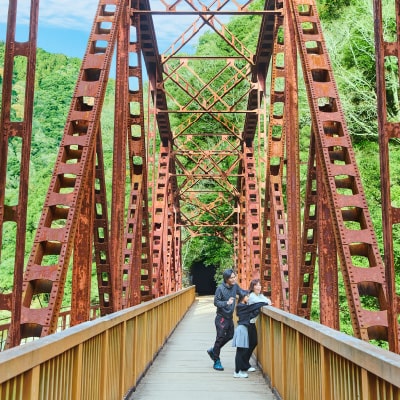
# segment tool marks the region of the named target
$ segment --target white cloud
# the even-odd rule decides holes
[[[92,25],[97,8],[98,0],[70,1],[72,0],[41,0],[40,4],[39,23],[44,23],[50,25],[73,29],[85,30],[90,30]]]
[[[56,27],[86,32],[90,32],[98,5],[99,0],[39,0],[39,27],[58,28]],[[181,34],[188,28],[190,33],[192,23],[199,18],[198,16],[190,15],[179,15],[169,14],[167,15],[157,15],[153,16],[157,39],[160,46],[159,50],[164,51],[176,40],[179,42]],[[18,0],[17,20],[17,24],[28,26],[29,15],[31,4],[31,0]],[[6,24],[9,4],[11,0],[0,0],[0,24]],[[165,3],[161,0],[149,0],[152,10],[165,11]],[[179,11],[191,9],[185,1],[176,2],[178,12]],[[201,31],[190,41],[190,45],[197,43],[198,38],[204,31],[208,27],[203,27]],[[167,3],[175,3],[171,0],[167,0]]]
[[[97,8],[98,0],[40,0],[39,5],[39,26],[59,27],[78,30],[90,31]],[[30,0],[18,0],[17,19],[17,24],[28,24],[31,2]],[[0,0],[0,23],[7,23],[7,19],[9,4],[9,0]]]

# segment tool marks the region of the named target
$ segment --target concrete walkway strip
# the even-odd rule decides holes
[[[234,400],[275,400],[276,398],[268,386],[259,370],[249,373],[249,378],[233,378],[236,347],[232,347],[232,341],[225,345],[221,352],[221,361],[225,371],[216,371],[212,368],[213,364],[205,350],[213,345],[215,338],[215,328],[214,324],[215,310],[212,296],[198,297],[156,358],[153,364],[140,382],[135,392],[131,393],[128,399],[133,400]]]

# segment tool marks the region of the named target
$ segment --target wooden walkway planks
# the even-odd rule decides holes
[[[153,400],[158,399],[169,400],[242,400],[246,398],[250,400],[272,400],[276,399],[264,379],[260,371],[249,373],[249,378],[233,378],[235,350],[232,346],[230,341],[221,351],[221,361],[225,369],[224,371],[215,371],[212,367],[212,362],[205,351],[212,346],[215,339],[215,329],[214,325],[215,309],[212,296],[197,297],[195,302],[169,339],[140,383],[134,393],[130,394],[128,400]]]

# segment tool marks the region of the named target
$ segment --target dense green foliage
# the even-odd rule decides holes
[[[318,5],[328,48],[349,130],[353,140],[356,155],[379,245],[382,249],[381,207],[376,94],[373,19],[372,1],[368,0],[341,0],[337,1],[319,0]],[[53,168],[81,61],[58,54],[51,54],[39,49],[37,59],[35,97],[30,175],[29,208],[27,226],[27,257],[33,239]],[[216,237],[198,237],[188,241],[182,250],[182,263],[188,272],[192,264],[198,262],[217,267],[216,280],[220,279],[221,271],[233,264],[233,250],[231,245]],[[255,19],[259,17],[250,15],[245,18],[232,19],[228,29],[254,52],[256,44],[253,39],[258,35]],[[102,118],[102,134],[109,139],[104,140],[104,152],[107,165],[112,165],[113,86],[109,85]],[[397,64],[389,57],[387,61],[388,113],[391,120],[399,120],[398,75]],[[300,107],[300,130],[301,162],[307,162],[311,121],[304,89],[300,79],[299,103]],[[199,55],[215,54],[228,55],[231,51],[230,47],[216,35],[210,32],[201,36],[195,52]],[[17,58],[14,74],[12,117],[16,120],[21,117],[21,99],[24,93],[25,63]],[[3,243],[1,259],[0,290],[7,291],[12,287],[13,243]],[[392,197],[400,200],[400,163],[395,161],[400,158],[398,142],[391,143]],[[10,151],[8,166],[8,200],[12,205],[17,197],[18,184],[16,151]],[[384,2],[385,35],[389,38],[396,36],[395,13],[389,1]],[[351,333],[343,285],[340,285],[342,330]],[[2,66],[4,62],[4,43],[0,43],[0,89],[2,82]],[[204,132],[212,131],[213,121],[205,116],[202,122]],[[395,247],[396,270],[400,269],[400,246]],[[172,118],[173,126],[181,123],[176,113]],[[313,317],[317,320],[318,306],[313,310]],[[195,78],[187,76],[188,81],[196,85]],[[397,226],[394,235],[400,237]],[[314,301],[318,304],[318,289]],[[176,99],[184,94],[176,92]],[[299,66],[299,77],[303,73]],[[305,173],[302,168],[302,180]],[[222,215],[227,210],[221,210]]]
[[[73,92],[78,76],[81,60],[77,58],[71,58],[61,54],[50,54],[38,48],[35,76],[35,90],[30,169],[27,223],[26,250],[26,260],[30,251],[52,174]],[[9,292],[13,284],[13,277],[15,238],[15,224],[5,224],[4,229],[10,229],[2,246],[1,259],[0,291]],[[26,64],[23,58],[17,57],[15,61],[13,76],[11,119],[16,122],[22,119],[26,71]],[[19,140],[9,144],[7,180],[6,203],[12,205],[18,203],[19,178],[19,148],[21,144]],[[112,130],[112,118],[113,106],[109,99],[112,95],[113,85],[109,85],[111,94],[107,97],[104,116],[109,120],[103,125],[103,135]],[[5,44],[0,41],[0,91],[2,86],[2,82],[5,48]],[[112,140],[108,140],[104,147],[105,158],[110,162],[112,155]],[[65,291],[65,298],[70,299],[71,284],[67,283]],[[96,288],[93,292],[92,297],[97,299]],[[67,280],[71,279],[70,271]],[[69,304],[67,299],[65,305]]]
[[[80,65],[80,60],[69,58],[61,54],[56,55],[47,53],[39,48],[37,56],[36,85],[34,103],[33,128],[31,152],[29,198],[29,208],[27,224],[27,244],[31,243],[33,238],[49,183],[63,131],[65,121]],[[21,120],[23,109],[23,101],[26,71],[26,65],[21,59],[17,57],[14,69],[13,90],[11,116],[12,120]],[[17,157],[18,151],[9,151],[8,160],[7,193],[6,200],[7,204],[16,204],[18,196],[18,176],[13,171],[13,166],[20,168]],[[8,253],[11,247],[3,246],[2,253],[2,268],[13,265],[13,254]],[[9,289],[12,284],[11,280],[4,281],[4,275],[2,270],[0,288]],[[4,43],[0,43],[0,66],[4,65]],[[16,147],[20,144],[16,142]]]

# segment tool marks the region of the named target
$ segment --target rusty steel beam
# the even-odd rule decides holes
[[[274,41],[271,70],[270,100],[269,115],[267,156],[266,169],[263,237],[262,252],[262,258],[265,263],[262,267],[261,274],[264,292],[271,296],[274,306],[287,310],[289,309],[288,259],[288,244],[286,215],[283,198],[283,179],[285,156],[285,149],[287,132],[285,122],[288,96],[286,96],[287,85],[286,78],[286,65],[284,56],[285,48],[283,39],[284,21],[283,15],[277,15],[275,19],[274,32]]]
[[[91,184],[90,180],[93,175],[93,169],[89,166],[93,159],[102,106],[121,14],[122,2],[109,0],[99,3],[89,41],[78,78],[59,151],[31,253],[24,275],[22,316],[21,321],[21,337],[43,337],[55,331],[63,295],[67,270],[72,252],[85,187]],[[43,295],[42,307],[38,308],[34,303],[34,297]]]
[[[129,111],[128,90],[128,70],[130,17],[127,7],[124,5],[121,12],[120,23],[118,26],[118,33],[116,47],[116,57],[117,61],[116,70],[115,101],[114,108],[115,112],[114,123],[113,163],[111,225],[110,229],[111,249],[111,261],[115,272],[113,284],[113,292],[115,295],[114,305],[115,311],[122,309],[126,304],[126,276],[129,273],[125,271],[123,254],[124,244],[124,234],[125,224],[121,224],[125,217],[126,176],[127,154],[128,116]]]
[[[150,85],[150,88],[155,109],[165,110],[168,109],[167,105],[167,101],[163,84],[163,71],[155,33],[153,21],[151,15],[140,14],[140,42],[147,73]],[[156,113],[157,125],[159,130],[159,134],[164,146],[172,139],[172,135],[168,113]],[[150,5],[149,0],[140,0],[139,3],[138,9],[143,11],[150,10]],[[133,7],[132,12],[136,11]]]
[[[268,189],[269,193],[270,203],[271,248],[271,258],[272,262],[271,271],[271,286],[272,284],[271,298],[274,305],[286,311],[289,311],[289,278],[287,224],[285,213],[283,191],[281,177],[279,174],[269,178],[270,185]]]
[[[244,275],[247,279],[245,287],[249,286],[251,280],[260,278],[261,256],[261,213],[260,208],[261,202],[259,196],[260,191],[258,185],[256,169],[256,162],[253,147],[249,146],[244,143],[243,153],[244,175],[243,179],[244,181],[243,186],[245,194],[245,207],[246,211],[245,216],[245,240],[247,257],[246,255],[246,270]]]
[[[385,270],[382,262],[365,197],[351,142],[325,44],[315,3],[313,1],[291,0],[290,3],[295,23],[295,29],[311,113],[316,135],[316,151],[321,158],[321,167],[334,226],[334,233],[338,251],[339,260],[346,291],[354,334],[358,338],[369,341],[373,339],[388,340],[388,331],[398,327],[389,326],[387,289],[385,278]],[[368,309],[363,303],[364,295],[374,299],[377,305],[375,309]],[[325,246],[322,242],[318,246]],[[314,43],[313,47],[307,46]]]
[[[315,143],[315,136],[312,130],[310,143],[307,170],[306,173],[307,178],[305,192],[305,198],[302,236],[299,280],[299,285],[297,309],[297,315],[310,319],[311,315],[312,297],[313,294],[318,241],[318,220],[317,216],[318,206],[317,177],[316,166]]]
[[[253,148],[243,143],[243,154],[241,158],[241,162],[240,171],[243,170],[242,176],[242,181],[239,185],[242,191],[239,198],[237,206],[239,207],[238,220],[239,225],[238,230],[239,257],[237,266],[239,283],[242,287],[249,287],[250,280],[260,278],[261,258],[261,226],[259,189],[256,170],[256,162]]]
[[[398,319],[400,311],[400,307],[399,296],[396,291],[396,273],[395,268],[393,227],[400,225],[400,208],[395,206],[392,201],[391,186],[393,182],[390,172],[390,148],[389,144],[391,140],[400,138],[400,125],[398,122],[388,121],[388,115],[386,93],[386,78],[385,61],[386,57],[396,57],[398,69],[400,65],[400,42],[398,36],[396,41],[392,42],[385,41],[383,35],[382,8],[381,0],[374,0],[374,19],[375,41],[376,67],[379,144],[382,205],[383,240],[384,252],[384,258],[388,296],[388,317],[390,329],[388,333],[390,346],[393,352],[400,353],[399,342],[400,334],[398,326]],[[398,0],[395,0],[395,10],[397,33],[400,28],[400,5]]]
[[[112,277],[113,271],[111,266],[110,236],[109,232],[108,213],[104,164],[101,128],[96,134],[96,156],[95,176],[94,199],[94,220],[93,224],[94,246],[94,255],[95,259],[97,280],[99,299],[100,315],[102,316],[112,313],[114,308],[113,301],[114,297],[112,289]]]
[[[289,289],[289,311],[295,314],[297,307],[298,290],[299,286],[301,228],[300,185],[300,164],[298,100],[297,51],[292,16],[290,12],[290,8],[286,0],[284,3],[284,63],[285,77],[284,124],[283,128],[285,132],[286,146],[286,171],[287,235],[288,241],[287,254]]]
[[[181,228],[177,223],[177,221],[173,221],[172,230],[171,232],[172,238],[171,267],[171,293],[179,290],[183,288],[182,280],[183,276],[182,254],[181,250],[182,246],[182,232]],[[174,211],[170,218],[175,218]]]
[[[236,267],[238,280],[238,284],[243,288],[248,282],[248,262],[247,257],[248,255],[246,247],[246,199],[244,191],[245,186],[242,185],[243,192],[241,192],[236,204],[237,214],[237,225],[234,229],[234,233],[235,239],[234,239],[237,243],[238,254]]]
[[[168,200],[170,180],[170,149],[167,147],[162,147],[160,151],[158,159],[158,175],[154,189],[153,197],[152,228],[152,246],[151,250],[152,256],[153,296],[158,297],[165,293],[163,275],[163,269],[165,265],[167,242],[167,229],[168,213],[166,212],[168,209]]]
[[[174,237],[176,225],[174,209],[174,202],[175,196],[169,185],[167,200],[167,207],[164,212],[166,215],[166,235],[164,243],[165,245],[165,249],[163,253],[163,266],[161,273],[162,286],[163,290],[162,295],[166,295],[172,293],[181,283],[175,281],[176,278],[174,261],[175,253],[174,245],[175,245]],[[176,266],[181,266],[178,262]]]
[[[260,207],[259,191],[254,162],[244,153],[243,130],[234,125],[224,114],[257,114],[260,107],[259,86],[251,84],[250,77],[255,57],[228,28],[213,11],[227,10],[233,4],[228,0],[207,6],[214,13],[204,14],[204,5],[199,6],[196,2],[188,3],[192,10],[198,12],[197,19],[186,29],[182,27],[183,33],[161,56],[163,80],[159,87],[165,89],[166,104],[164,108],[157,107],[158,114],[167,114],[174,113],[180,115],[182,120],[173,133],[172,144],[170,156],[176,167],[170,170],[178,184],[176,198],[179,202],[180,219],[177,223],[182,225],[189,238],[204,235],[220,237],[231,242],[237,233],[237,248],[244,258],[236,257],[239,274],[239,280],[246,284],[260,267],[260,213],[245,209],[254,201]],[[192,40],[205,26],[210,27],[216,35],[231,48],[230,56],[225,56],[225,64],[221,56],[179,55],[180,50]],[[200,73],[208,63],[217,66],[214,75],[205,77]],[[245,106],[251,93],[256,86],[256,107],[252,110]],[[197,127],[204,119],[212,118],[214,126],[208,131]],[[259,53],[258,60],[264,63],[265,69],[268,50],[265,46]],[[171,7],[167,7],[165,15],[174,15],[180,5],[178,1]],[[178,100],[170,89],[172,85],[183,94]],[[197,142],[201,138],[207,139],[207,143],[202,148]],[[230,208],[222,216],[218,210],[229,205]],[[165,230],[163,242],[169,244],[169,236]],[[230,15],[238,15],[242,10],[234,9]],[[268,33],[264,31],[264,46],[268,38]],[[240,88],[240,94],[233,99],[232,92],[239,93]],[[252,147],[252,140],[248,140],[247,147]],[[263,13],[259,12],[261,22]],[[268,7],[273,8],[272,1]],[[225,83],[219,84],[222,79]]]
[[[87,183],[82,189],[83,193],[78,222],[74,239],[74,244],[72,270],[71,312],[71,326],[77,325],[90,319],[91,282],[92,262],[93,240],[94,208],[93,209],[94,199],[95,165],[96,157],[94,147],[92,153],[89,157],[88,167],[88,178]]]
[[[338,278],[338,265],[337,248],[334,235],[331,234],[334,230],[331,212],[329,205],[329,197],[323,181],[323,175],[321,165],[322,161],[319,155],[316,160],[317,184],[317,196],[318,200],[317,211],[318,230],[317,234],[318,248],[318,268],[319,290],[320,312],[320,322],[325,325],[338,330],[340,329],[339,318],[339,301]]]
[[[179,290],[182,286],[181,245],[197,236],[215,236],[233,244],[240,285],[246,287],[252,278],[261,277],[264,293],[272,297],[274,305],[310,319],[312,293],[318,249],[321,323],[339,329],[337,269],[338,259],[342,271],[355,335],[365,340],[387,340],[392,351],[398,352],[397,296],[395,291],[392,226],[400,221],[400,213],[390,202],[389,139],[398,137],[398,126],[380,115],[381,168],[383,200],[389,212],[384,223],[386,271],[381,260],[316,10],[313,0],[266,0],[259,11],[249,8],[253,1],[241,5],[234,1],[162,1],[165,11],[151,10],[150,0],[101,0],[98,7],[34,243],[22,283],[22,251],[16,267],[13,295],[0,295],[0,306],[10,311],[15,297],[14,330],[10,331],[9,344],[16,345],[22,338],[44,336],[55,331],[70,262],[73,268],[72,325],[89,319],[92,248],[94,243],[101,315]],[[0,165],[0,223],[13,222],[22,227],[17,243],[24,243],[26,212],[26,192],[15,206],[8,206],[5,198],[8,139],[30,133],[31,126],[10,120],[12,73],[12,62],[6,56],[1,120]],[[117,46],[117,60],[111,218],[109,227],[100,118],[115,42]],[[302,238],[300,234],[300,200],[297,77],[297,50],[300,55],[312,119]],[[163,54],[159,53],[153,18],[155,14],[176,18],[181,15],[196,16],[193,25],[181,27],[183,32]],[[398,43],[385,43],[382,37],[380,2],[375,0],[379,107],[386,112],[384,72],[384,57],[398,55]],[[220,15],[252,15],[260,26],[255,51],[245,46],[220,19]],[[226,55],[182,55],[183,50],[204,28],[210,29],[230,50]],[[28,57],[26,115],[31,122],[35,31],[26,45],[8,39],[7,55]],[[266,76],[271,68],[271,81],[267,154],[257,154],[255,135],[266,106]],[[148,133],[145,128],[142,55],[149,80]],[[23,166],[30,148],[24,147],[21,153],[21,187],[27,187],[27,167]],[[377,309],[367,310],[362,303],[366,297],[376,300]],[[37,28],[37,15],[32,12],[31,29]],[[45,301],[38,309],[33,301],[38,297]],[[18,287],[23,289],[23,306],[19,302]],[[180,121],[171,129],[170,117]],[[214,69],[211,77],[201,72]]]
[[[32,0],[30,6],[29,33],[28,39],[24,42],[16,41],[15,34],[16,30],[17,0],[10,0],[8,12],[6,44],[5,49],[2,98],[2,104],[0,126],[0,250],[2,246],[4,232],[8,241],[15,242],[14,253],[14,277],[12,293],[0,293],[0,310],[11,311],[11,322],[7,340],[7,347],[16,346],[20,341],[20,325],[21,321],[22,289],[26,236],[26,226],[28,199],[29,168],[32,132],[32,123],[35,79],[36,53],[39,6],[39,0]],[[13,106],[12,101],[14,63],[18,57],[24,57],[26,61],[25,90],[23,110],[23,116],[12,117],[11,112]],[[17,204],[10,204],[8,197],[7,178],[8,153],[10,146],[20,149],[19,158],[20,162],[19,173],[19,191]],[[11,229],[4,229],[9,223],[15,223],[15,238],[10,237]],[[21,145],[14,146],[13,143],[18,137],[21,141]]]
[[[272,55],[275,37],[274,36],[274,32],[275,16],[282,14],[283,1],[267,0],[264,5],[264,10],[270,11],[269,13],[263,14],[260,29],[257,46],[252,67],[252,71],[251,82],[254,84],[248,98],[247,107],[248,110],[256,110],[259,104],[260,98],[264,95],[265,91],[266,74],[270,66],[270,62]],[[259,117],[257,113],[248,113],[244,123],[243,138],[246,142],[254,140],[255,133]]]
[[[140,17],[139,33],[141,48],[149,81],[149,89],[152,99],[152,105],[161,142],[161,147],[159,152],[158,171],[153,177],[154,182],[150,185],[153,191],[153,200],[151,220],[152,224],[150,250],[152,258],[148,269],[149,273],[148,281],[152,282],[150,295],[157,297],[169,292],[172,280],[176,278],[175,273],[170,269],[171,257],[180,255],[179,250],[174,251],[171,241],[171,231],[175,232],[175,226],[171,227],[167,210],[174,211],[176,218],[175,223],[180,223],[180,208],[177,196],[178,188],[175,172],[175,159],[170,156],[170,147],[173,140],[168,113],[164,111],[168,110],[166,91],[164,85],[163,71],[161,57],[159,53],[151,14],[139,13],[150,9],[150,4],[148,0],[140,0],[137,7]],[[167,168],[164,163],[166,153],[170,158],[167,162]],[[176,288],[181,286],[181,274],[177,283]],[[135,13],[135,7],[131,11]],[[155,140],[155,134],[152,139]]]
[[[312,128],[311,133],[308,163],[302,238],[300,264],[297,315],[310,319],[311,315],[312,297],[314,289],[315,269],[317,258],[319,270],[318,278],[319,284],[320,322],[325,325],[338,330],[340,329],[339,320],[338,268],[336,242],[332,234],[333,230],[332,222],[326,189],[323,183],[320,161],[316,161],[315,148],[315,134]],[[317,255],[318,243],[325,243],[320,247]]]
[[[131,184],[128,211],[127,224],[125,230],[124,270],[127,269],[128,295],[126,301],[126,306],[132,306],[144,301],[152,299],[152,271],[150,264],[149,221],[146,146],[144,123],[144,109],[142,65],[139,16],[131,12],[130,24],[132,33],[129,42],[129,66],[128,73],[130,82],[129,93],[128,144],[128,153]],[[137,2],[133,0],[132,9]]]

